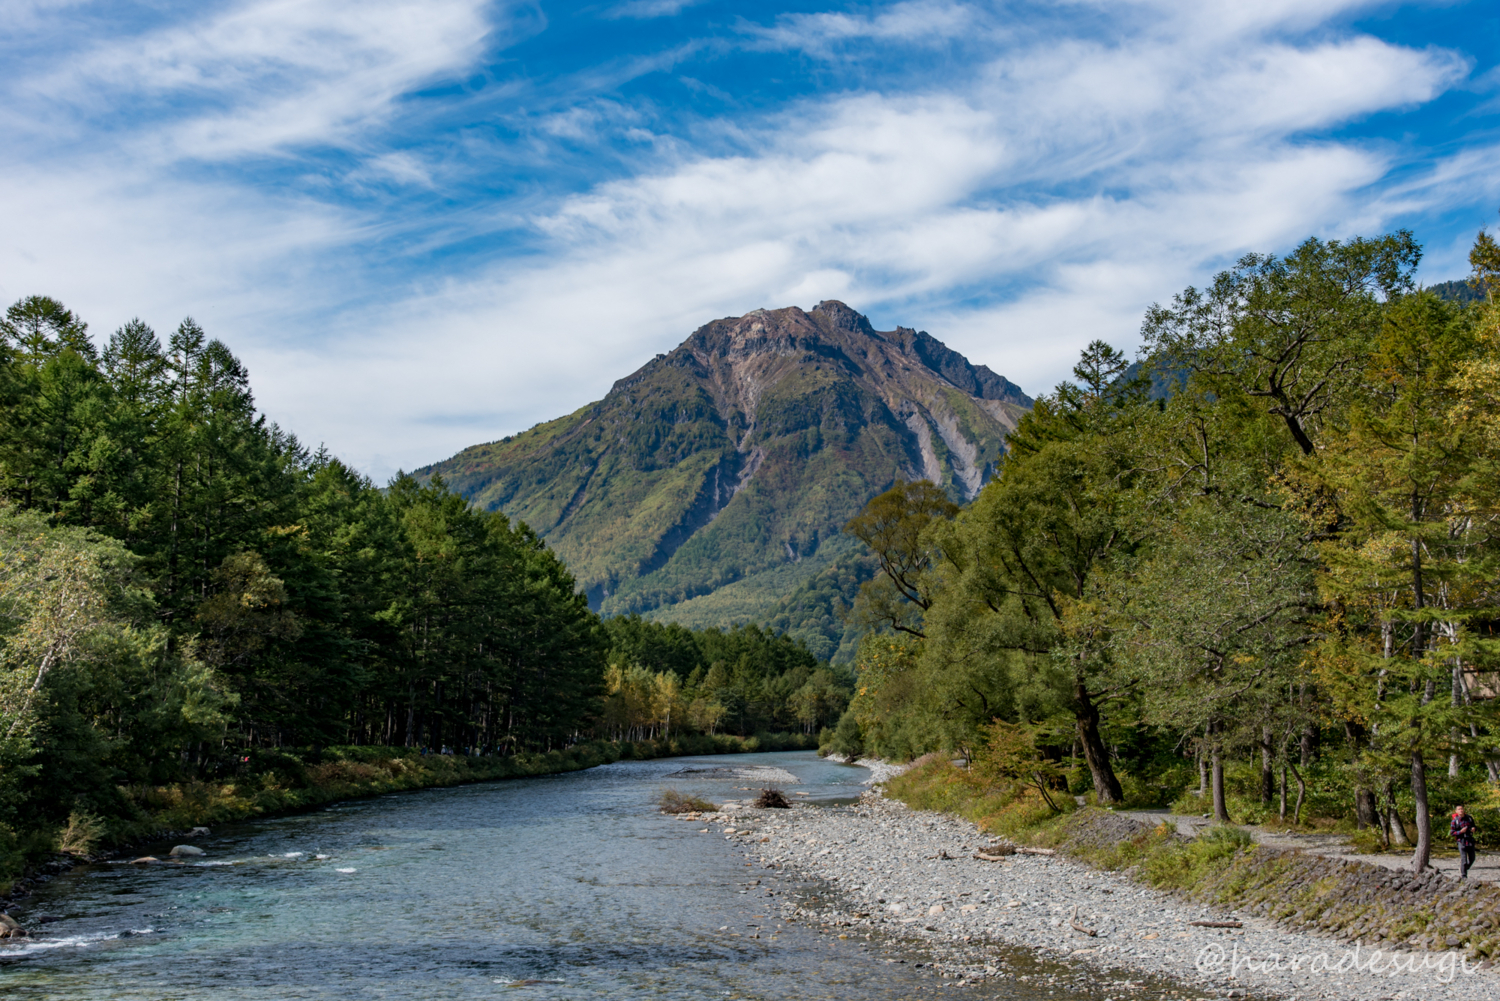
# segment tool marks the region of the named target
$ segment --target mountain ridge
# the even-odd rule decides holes
[[[679,345],[616,381],[603,399],[513,436],[471,448],[415,472],[420,479],[438,475],[477,505],[526,521],[569,564],[594,607],[606,613],[649,612],[660,618],[673,606],[768,570],[810,560],[809,575],[838,555],[825,546],[864,502],[900,477],[932,479],[959,500],[970,499],[993,473],[1008,432],[1032,401],[1018,387],[984,365],[975,365],[931,335],[911,328],[877,331],[862,314],[834,299],[806,311],[794,306],[714,320],[701,326]]]

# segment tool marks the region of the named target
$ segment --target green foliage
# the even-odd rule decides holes
[[[71,852],[149,818],[179,809],[152,798],[186,797],[180,815],[241,816],[303,803],[291,790],[343,788],[310,778],[308,761],[276,749],[354,743],[501,753],[548,752],[587,737],[599,705],[607,643],[568,571],[527,527],[475,508],[436,479],[423,484],[402,476],[382,490],[323,453],[313,454],[256,412],[247,372],[226,346],[186,319],[164,345],[147,325],[132,320],[96,351],[81,320],[54,300],[33,296],[10,307],[0,327],[0,826],[4,828],[0,876],[61,839]]]
[[[56,850],[62,854],[87,856],[102,838],[106,830],[105,820],[92,813],[74,811],[68,815],[66,824],[57,837]]]
[[[1250,849],[1253,843],[1247,832],[1235,827],[1224,826],[1212,828],[1190,841],[1164,840],[1157,845],[1155,851],[1145,853],[1139,862],[1140,870],[1147,881],[1155,887],[1182,890],[1194,888],[1218,872],[1239,853]]]
[[[954,813],[973,821],[982,831],[1032,843],[1045,841],[1061,819],[1076,808],[1071,798],[1048,803],[1033,786],[1009,782],[997,784],[977,772],[952,765],[946,755],[932,754],[916,760],[911,768],[885,783],[886,793],[915,809]]]
[[[1500,646],[1493,636],[1500,600],[1494,582],[1500,563],[1500,308],[1490,300],[1500,261],[1488,236],[1477,239],[1471,261],[1484,300],[1465,306],[1416,288],[1412,275],[1421,252],[1409,232],[1368,239],[1307,241],[1285,256],[1248,255],[1210,284],[1148,311],[1139,368],[1101,341],[1086,347],[1074,375],[1018,422],[1001,474],[953,519],[936,518],[912,533],[866,601],[886,630],[864,637],[851,713],[867,746],[882,754],[963,753],[994,780],[1030,786],[1040,799],[1061,783],[1099,803],[1168,802],[1227,821],[1281,822],[1303,810],[1312,825],[1360,834],[1367,848],[1415,849],[1412,867],[1421,872],[1443,831],[1432,832],[1433,803],[1462,799],[1491,809],[1500,778]],[[1203,873],[1223,847],[1211,838],[1171,865]],[[890,546],[873,532],[864,532],[878,561]],[[1186,792],[1195,771],[1205,777],[1201,792]]]
[[[793,563],[746,576],[709,593],[644,613],[643,618],[659,622],[674,622],[694,629],[715,628],[757,621],[804,643],[819,660],[841,665],[851,664],[864,628],[850,616],[861,586],[875,574],[875,562],[851,539],[841,537],[825,541],[815,554]]]
[[[1054,790],[1067,788],[1060,762],[1049,760],[1038,747],[1039,732],[1036,727],[1010,723],[997,719],[987,729],[987,740],[974,763],[975,772],[982,778],[1034,788],[1050,809],[1057,811],[1059,807],[1053,797]]]
[[[819,736],[819,750],[822,755],[837,754],[852,760],[865,756],[866,751],[862,730],[856,713],[852,710],[848,710],[840,716],[836,727],[822,731]]]
[[[924,480],[909,483],[899,479],[891,489],[871,499],[844,527],[844,531],[864,543],[876,560],[881,574],[862,586],[858,614],[866,625],[922,636],[919,620],[935,600],[934,583],[929,572],[939,553],[924,533],[936,522],[953,518],[960,510],[937,485]]]
[[[710,733],[723,730],[745,735],[768,730],[814,732],[841,716],[851,696],[848,675],[823,667],[802,643],[754,625],[725,629],[689,630],[680,625],[652,623],[634,615],[605,619],[603,627],[611,642],[605,682],[607,694],[601,719],[603,731],[615,739],[655,738],[686,729]]]

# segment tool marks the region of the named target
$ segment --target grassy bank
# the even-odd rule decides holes
[[[762,734],[746,738],[729,735],[692,735],[645,742],[593,742],[551,752],[479,757],[426,754],[406,748],[359,746],[254,752],[240,774],[227,781],[188,781],[168,785],[120,787],[122,808],[116,816],[75,815],[65,827],[14,835],[0,845],[0,896],[9,892],[14,879],[60,852],[82,858],[170,832],[311,809],[339,801],[420,789],[571,772],[621,760],[694,755],[813,749],[815,739],[794,734]]]
[[[1254,845],[1245,830],[1229,826],[1212,829],[1196,839],[1183,838],[1165,824],[1155,827],[1094,807],[1076,808],[1064,796],[1054,811],[1036,791],[993,787],[945,760],[925,761],[886,784],[887,795],[917,809],[948,811],[973,821],[981,830],[1027,844],[1053,848],[1100,868],[1123,871],[1151,887],[1244,914],[1263,916],[1289,928],[1322,932],[1377,948],[1465,949],[1477,957],[1500,958],[1500,891],[1494,885],[1445,879],[1432,870],[1419,877],[1370,865]]]

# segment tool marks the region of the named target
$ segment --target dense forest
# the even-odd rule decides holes
[[[435,478],[423,483],[403,474],[381,488],[321,450],[313,451],[257,412],[247,372],[227,347],[187,319],[165,340],[133,320],[97,347],[81,320],[57,301],[37,295],[8,308],[0,335],[0,866],[68,817],[97,829],[112,818],[131,818],[173,782],[296,783],[335,747],[383,747],[488,757],[544,752],[593,740],[654,738],[691,733],[815,732],[843,712],[849,689],[799,644],[755,628],[696,632],[626,619],[603,626],[562,564],[528,527],[474,507]]]
[[[1302,820],[1304,808],[1387,846],[1415,844],[1415,869],[1424,868],[1432,843],[1432,812],[1466,801],[1487,810],[1500,796],[1500,305],[1500,251],[1486,233],[1474,244],[1471,302],[1415,286],[1420,249],[1407,231],[1378,238],[1306,242],[1285,256],[1255,255],[1146,314],[1140,366],[1098,340],[1085,349],[1073,375],[1020,421],[999,476],[963,509],[929,483],[904,483],[872,501],[847,529],[867,544],[882,571],[860,594],[854,614],[871,625],[858,655],[859,694],[824,746],[905,758],[953,749],[1053,801],[1052,788],[1092,796],[1098,804],[1168,803],[1224,821]]]
[[[600,723],[615,740],[648,739],[668,735],[675,729],[708,734],[723,732],[746,736],[758,733],[799,732],[812,735],[841,718],[852,694],[852,675],[820,662],[801,641],[752,624],[726,630],[708,629],[690,630],[678,624],[656,624],[632,615],[603,620],[611,644],[606,679],[607,692]]]

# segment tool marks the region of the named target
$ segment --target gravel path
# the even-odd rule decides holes
[[[1240,930],[1197,927],[1191,922],[1241,920],[1239,916],[1179,899],[1059,856],[1014,855],[997,862],[975,860],[974,851],[991,844],[971,823],[946,815],[912,811],[873,792],[851,807],[750,810],[688,818],[709,835],[732,838],[763,866],[783,872],[783,919],[822,924],[845,937],[893,936],[919,943],[949,987],[999,977],[1064,981],[1016,958],[1020,946],[1042,963],[1059,961],[1077,972],[1070,984],[1091,983],[1091,995],[1119,984],[1118,997],[1271,997],[1349,1001],[1421,997],[1500,1001],[1500,978],[1490,969],[1465,968],[1455,954],[1374,953],[1331,938],[1286,930],[1247,915]],[[815,880],[821,891],[796,895],[797,879]]]
[[[1408,871],[1411,866],[1411,850],[1368,854],[1351,851],[1347,837],[1330,833],[1304,833],[1276,829],[1274,825],[1244,828],[1257,843],[1280,849],[1289,849],[1368,864],[1396,871]],[[1195,837],[1212,826],[1212,820],[1205,816],[1176,814],[1166,810],[1119,810],[1121,815],[1153,824],[1170,822],[1182,836]],[[1451,841],[1446,839],[1447,828],[1445,817],[1433,817],[1434,853],[1428,866],[1454,878],[1459,878],[1459,861]],[[1470,878],[1492,883],[1500,882],[1500,856],[1482,852],[1470,870]]]

